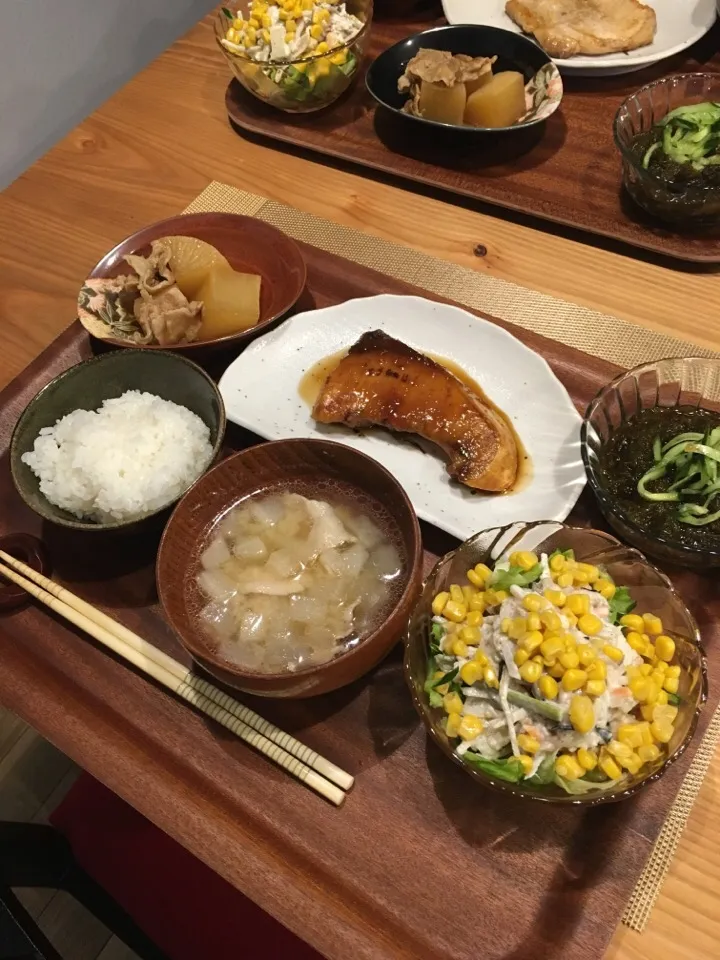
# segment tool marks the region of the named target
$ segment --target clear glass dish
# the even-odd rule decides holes
[[[215,13],[214,26],[216,41],[234,76],[247,91],[260,100],[280,110],[291,113],[305,113],[320,110],[334,102],[347,90],[358,77],[364,53],[368,42],[373,10],[372,0],[346,0],[346,10],[364,23],[362,29],[346,44],[333,48],[332,53],[307,55],[296,59],[263,63],[228,49],[222,42],[232,21],[228,7],[222,7]],[[244,2],[243,7],[251,5]]]
[[[720,102],[720,74],[695,73],[678,75],[660,79],[641,88],[622,103],[614,119],[614,139],[622,157],[623,183],[628,193],[637,204],[652,215],[680,226],[708,227],[720,222],[720,185],[674,184],[659,178],[642,167],[638,157],[631,149],[633,138],[647,132],[669,112],[679,106],[706,101]]]
[[[416,708],[429,734],[447,757],[482,784],[500,791],[535,800],[572,806],[589,806],[626,799],[656,780],[683,754],[695,731],[700,711],[707,698],[707,668],[696,622],[666,576],[658,570],[639,552],[622,544],[609,534],[597,530],[574,528],[555,521],[541,521],[532,523],[520,523],[481,532],[440,559],[429,575],[409,621],[405,642],[404,673]],[[582,795],[571,795],[554,785],[539,787],[503,781],[467,764],[456,754],[441,725],[444,712],[429,705],[424,686],[428,671],[429,634],[434,596],[452,583],[463,583],[468,569],[481,562],[491,566],[501,557],[515,550],[551,551],[572,548],[578,560],[604,566],[615,582],[628,587],[637,604],[637,612],[653,612],[662,618],[665,632],[676,641],[676,660],[682,669],[679,693],[682,698],[672,739],[667,746],[667,753],[635,775],[628,775],[614,789],[593,791]]]
[[[720,551],[703,546],[696,547],[649,532],[638,525],[628,514],[622,503],[607,489],[601,465],[602,446],[619,426],[641,411],[659,406],[701,408],[717,412],[720,424],[720,360],[709,358],[671,358],[643,364],[620,375],[601,390],[588,406],[581,431],[581,451],[589,483],[597,499],[603,514],[613,528],[622,538],[647,554],[670,563],[705,569],[720,565]]]

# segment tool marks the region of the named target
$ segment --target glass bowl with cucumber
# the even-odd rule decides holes
[[[591,805],[625,799],[655,780],[682,754],[693,734],[707,694],[707,669],[696,623],[667,578],[639,553],[605,532],[542,520],[483,531],[440,559],[428,577],[407,629],[404,667],[412,698],[430,736],[450,759],[483,785],[529,799],[572,805]]]
[[[317,111],[335,102],[356,79],[368,39],[372,15],[372,0],[275,0],[251,0],[238,9],[223,6],[216,12],[214,23],[216,40],[235,77],[246,90],[261,101],[285,112],[300,113]]]

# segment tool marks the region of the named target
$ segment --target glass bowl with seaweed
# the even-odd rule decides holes
[[[720,223],[720,75],[697,73],[669,77],[647,85],[625,100],[619,109],[614,122],[614,138],[623,159],[623,183],[633,200],[652,215],[677,225],[706,228]]]

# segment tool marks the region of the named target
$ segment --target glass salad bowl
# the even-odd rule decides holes
[[[622,157],[623,183],[628,193],[637,204],[653,216],[680,226],[713,226],[720,220],[720,175],[715,176],[712,183],[704,183],[695,178],[687,180],[674,180],[662,179],[644,167],[643,158],[644,150],[634,148],[644,134],[650,136],[651,129],[671,111],[679,107],[702,102],[720,102],[720,76],[713,74],[694,73],[667,77],[648,84],[626,99],[619,108],[614,121],[614,140]]]
[[[701,709],[707,697],[707,670],[697,625],[667,577],[636,550],[625,546],[609,534],[597,530],[576,528],[552,520],[529,523],[518,523],[481,532],[441,558],[430,573],[408,623],[405,645],[404,673],[412,698],[430,736],[451,761],[463,768],[470,777],[493,789],[543,802],[586,806],[626,799],[659,778],[684,752],[695,730]],[[680,667],[677,692],[671,699],[678,704],[670,740],[660,748],[660,753],[634,773],[625,768],[616,780],[600,782],[597,770],[569,781],[556,781],[554,760],[540,765],[537,777],[519,773],[519,762],[475,764],[459,755],[455,747],[464,740],[447,737],[445,696],[430,698],[437,666],[431,650],[434,599],[453,584],[468,584],[467,572],[480,563],[490,568],[516,551],[532,551],[536,554],[573,550],[576,561],[600,567],[604,577],[627,588],[636,605],[634,614],[654,614],[661,619],[663,634],[675,643],[672,665]],[[627,595],[618,589],[617,612],[628,611]],[[552,736],[568,728],[559,722],[546,725]]]
[[[348,0],[344,4],[331,0],[278,0],[276,4],[263,0],[253,0],[234,14],[228,7],[221,7],[214,17],[214,27],[216,40],[235,77],[246,90],[260,100],[280,110],[291,113],[304,113],[317,111],[336,101],[357,78],[369,36],[373,9],[372,0]],[[257,59],[257,49],[241,50],[247,41],[247,23],[256,22],[260,26],[251,28],[265,40],[269,34],[268,24],[275,13],[267,12],[276,7],[280,9],[280,22],[297,30],[316,30],[321,37],[323,16],[343,7],[363,24],[344,44],[330,38],[330,43],[321,39],[314,51],[293,57],[263,61]],[[228,47],[228,31],[234,42]],[[320,24],[313,22],[320,17]]]

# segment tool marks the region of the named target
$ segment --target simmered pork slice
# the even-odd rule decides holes
[[[327,379],[313,408],[312,415],[316,421],[324,423],[342,423],[353,428],[379,425],[394,431],[417,435],[438,445],[448,457],[447,471],[453,477],[471,488],[494,492],[506,492],[515,482],[518,469],[518,452],[513,432],[502,416],[440,364],[379,330],[362,335]]]

